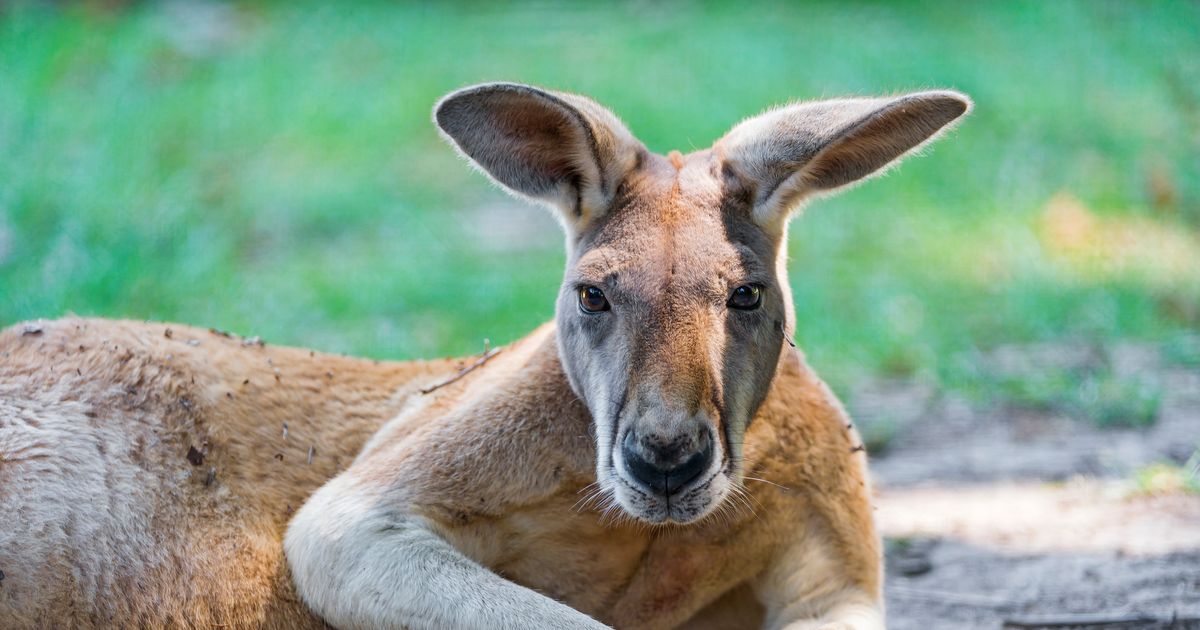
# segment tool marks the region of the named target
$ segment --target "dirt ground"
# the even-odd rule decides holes
[[[1111,363],[1123,370],[1153,375],[1163,392],[1155,424],[1145,429],[1099,429],[1094,422],[1060,411],[1023,409],[1015,405],[970,403],[913,382],[873,383],[852,394],[850,407],[861,427],[885,421],[895,432],[886,449],[872,459],[879,525],[888,543],[887,602],[890,628],[896,630],[1025,627],[1200,628],[1200,494],[1177,491],[1152,493],[1134,483],[1138,471],[1155,463],[1183,464],[1200,445],[1200,370],[1167,362],[1152,348],[1129,346],[1116,351]],[[989,360],[1004,363],[1071,361],[1079,355],[1070,346],[1008,349]],[[1106,625],[1098,622],[1132,617],[1158,619]],[[1091,614],[1092,626],[1053,625],[1049,622],[1086,621]]]

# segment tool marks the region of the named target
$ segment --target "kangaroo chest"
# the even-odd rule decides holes
[[[584,494],[564,493],[547,501],[518,509],[502,517],[469,519],[445,532],[451,543],[473,559],[507,579],[533,589],[618,627],[673,627],[692,617],[698,611],[712,604],[757,572],[758,557],[750,553],[738,561],[737,542],[751,522],[739,516],[684,528],[651,528],[632,522],[616,512],[598,512],[585,506]],[[740,566],[730,571],[731,561]]]

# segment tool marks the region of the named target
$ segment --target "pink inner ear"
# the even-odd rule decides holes
[[[537,197],[549,195],[562,183],[575,183],[585,167],[578,162],[581,158],[581,143],[587,142],[586,131],[580,127],[583,121],[564,104],[555,101],[556,97],[533,89],[506,85],[465,92],[448,98],[439,108],[437,114],[438,124],[466,154],[500,183],[518,192]]]
[[[569,148],[577,139],[578,133],[568,115],[551,107],[525,99],[511,99],[501,102],[494,112],[494,122],[513,158],[523,167],[547,179],[558,180],[568,177],[577,169],[573,167],[571,157],[574,152]]]

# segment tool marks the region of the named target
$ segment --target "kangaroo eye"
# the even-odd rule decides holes
[[[579,300],[580,308],[586,313],[592,314],[610,310],[610,305],[603,292],[597,287],[590,286],[579,289]]]
[[[757,285],[745,285],[735,288],[726,305],[730,308],[741,310],[755,310],[761,306],[762,292],[762,288]]]

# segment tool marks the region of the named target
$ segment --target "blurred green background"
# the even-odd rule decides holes
[[[790,268],[799,321],[797,340],[836,389],[862,377],[917,377],[951,388],[972,382],[973,358],[997,345],[1063,339],[1105,344],[1131,338],[1170,346],[1200,323],[1200,2],[1032,2],[980,3],[819,2],[787,5],[687,2],[615,4],[264,4],[10,5],[0,11],[0,324],[68,313],[177,321],[264,337],[268,341],[385,359],[478,352],[485,337],[503,344],[551,317],[562,264],[562,238],[548,214],[497,192],[442,144],[428,118],[438,96],[472,81],[514,80],[581,92],[609,106],[656,152],[705,148],[739,119],[786,100],[950,86],[973,95],[977,110],[956,132],[885,177],[813,205],[792,223]]]

